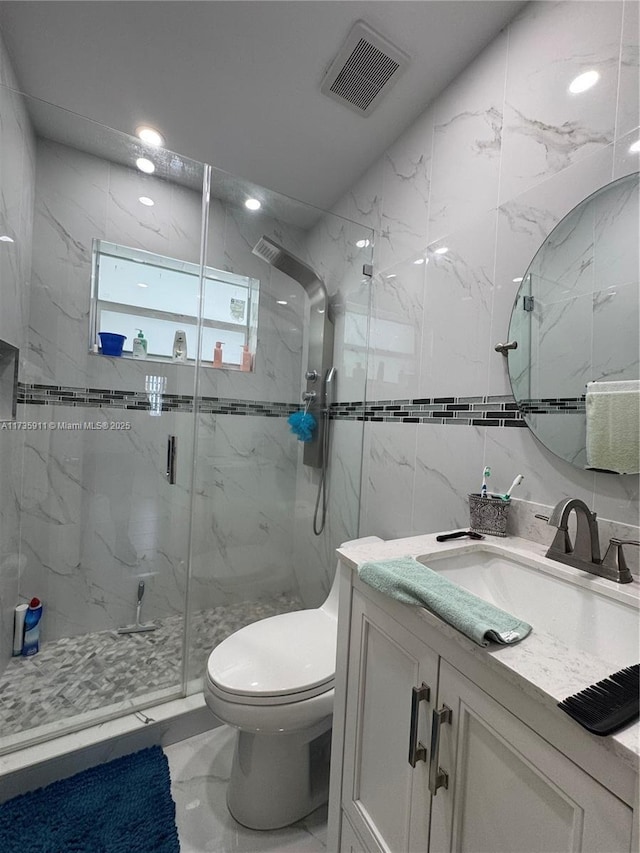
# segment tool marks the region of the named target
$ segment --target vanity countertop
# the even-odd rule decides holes
[[[416,608],[417,613],[428,624],[463,646],[465,650],[537,701],[561,714],[557,707],[558,702],[609,676],[613,670],[610,662],[570,648],[553,636],[536,630],[535,625],[531,634],[521,642],[508,646],[493,644],[482,648],[424,608]],[[549,569],[572,574],[581,586],[601,591],[606,590],[609,595],[631,604],[638,604],[640,583],[636,580],[630,584],[620,585],[581,571],[557,564],[545,558],[547,546],[516,537],[496,538],[487,537],[481,542],[470,540],[451,540],[441,543],[436,541],[436,533],[407,538],[342,546],[337,550],[343,564],[355,570],[364,562],[409,556],[418,557],[428,566],[428,555],[465,554],[483,549],[527,559],[543,560]],[[640,762],[640,722],[635,722],[612,736],[601,738],[584,731],[584,735],[604,744],[637,773]]]

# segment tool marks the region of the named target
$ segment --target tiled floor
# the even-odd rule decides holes
[[[292,826],[272,831],[253,831],[239,825],[230,815],[226,806],[226,788],[231,769],[235,732],[226,725],[164,748],[169,762],[172,782],[172,793],[176,806],[176,819],[182,853],[277,853],[326,853],[326,807],[322,807]]]
[[[0,676],[0,731],[4,737],[124,702],[130,704],[132,700],[168,688],[179,689],[181,684],[182,616],[173,616],[154,622],[158,627],[154,632],[122,635],[109,631],[63,639],[45,644],[37,655],[27,658],[13,658]],[[190,663],[192,678],[203,672],[207,657],[213,647],[242,626],[278,613],[299,609],[303,606],[299,600],[285,594],[265,600],[218,607],[198,614],[193,618]]]

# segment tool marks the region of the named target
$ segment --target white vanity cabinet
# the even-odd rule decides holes
[[[340,633],[338,659],[345,654],[344,697],[337,682],[334,736],[333,770],[329,846],[344,853],[443,853],[450,850],[483,853],[630,853],[634,810],[449,663],[441,647],[437,652],[417,629],[413,610],[390,600],[356,581],[349,589],[348,626]],[[413,753],[415,767],[408,760]]]
[[[495,853],[574,853],[614,853],[631,850],[632,810],[621,801],[445,661],[441,661],[437,706],[451,708],[451,722],[441,727],[439,765],[448,771],[448,787],[439,789],[433,799],[430,844],[421,849],[439,852],[448,850]]]
[[[354,591],[349,646],[349,681],[347,689],[347,712],[344,735],[343,804],[352,824],[364,839],[365,849],[397,851],[426,850],[430,815],[430,801],[423,761],[414,769],[409,762],[409,734],[413,718],[416,753],[430,740],[430,713],[437,690],[438,656],[427,645],[392,619],[368,599]]]

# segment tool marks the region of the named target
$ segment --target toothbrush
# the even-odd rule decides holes
[[[491,497],[503,500],[504,501],[508,501],[513,490],[517,486],[521,483],[524,478],[524,475],[518,474],[508,490],[505,494],[498,494],[492,493]]]
[[[510,499],[510,496],[514,488],[520,484],[524,478],[524,475],[518,474],[508,490],[502,498],[505,501]]]
[[[486,477],[490,477],[491,471],[490,467],[486,466],[483,471],[483,477],[480,494],[482,498],[487,498],[487,490]]]

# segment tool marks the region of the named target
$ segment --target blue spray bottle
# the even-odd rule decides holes
[[[42,602],[34,596],[31,600],[25,615],[24,628],[24,640],[22,650],[22,656],[30,656],[36,654],[39,650],[39,641],[40,625],[43,609]]]

